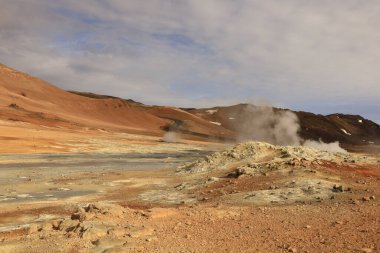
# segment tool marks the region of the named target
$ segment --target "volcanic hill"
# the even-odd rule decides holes
[[[132,100],[97,94],[63,90],[45,81],[0,64],[0,121],[5,122],[24,122],[32,125],[56,128],[66,128],[73,129],[77,128],[100,129],[107,131],[112,131],[154,136],[161,136],[168,131],[174,131],[180,133],[184,139],[188,139],[208,141],[222,141],[233,142],[238,135],[238,126],[243,118],[247,116],[245,110],[246,104],[240,104],[232,106],[197,109],[193,109],[146,105]],[[300,125],[300,136],[305,139],[320,140],[327,142],[339,141],[346,148],[350,150],[376,150],[380,142],[380,129],[379,125],[358,115],[333,114],[324,116],[306,112],[294,112],[298,117]],[[1,139],[8,139],[4,134]],[[275,111],[286,110],[274,108]]]

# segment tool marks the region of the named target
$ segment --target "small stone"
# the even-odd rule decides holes
[[[78,212],[73,214],[72,213],[71,219],[74,220],[79,220],[81,222],[88,220],[90,220],[96,216],[96,213],[88,212],[90,213],[82,212]]]
[[[365,201],[370,201],[370,197],[363,197],[362,200]]]
[[[343,187],[344,186],[335,184],[333,187],[333,191],[336,192],[343,192]]]
[[[104,229],[100,227],[90,227],[81,234],[81,238],[87,240],[93,241],[103,237],[107,234],[107,231]]]
[[[292,247],[289,247],[288,250],[288,252],[297,253],[298,252],[296,248]]]
[[[28,234],[32,234],[38,232],[39,229],[37,224],[30,224],[30,225],[27,231]]]
[[[208,181],[213,182],[215,182],[219,180],[219,178],[215,177],[210,177],[208,180]]]
[[[307,225],[303,228],[310,229],[312,227],[309,225]]]
[[[107,232],[107,234],[113,237],[117,238],[121,238],[125,236],[126,234],[126,230],[124,228],[116,227],[115,228],[109,229]]]
[[[53,227],[51,223],[49,222],[45,223],[44,223],[41,228],[42,231],[49,231],[53,229]]]
[[[71,231],[67,233],[66,236],[68,238],[76,237],[75,236],[76,234],[72,231]]]
[[[375,196],[371,196],[369,197],[371,200],[375,200]]]
[[[58,230],[61,222],[63,221],[61,220],[53,220],[51,223],[51,224],[53,228],[53,229]]]
[[[66,219],[62,221],[59,226],[59,230],[63,230],[67,232],[73,231],[78,226],[79,222],[76,220]]]
[[[134,230],[129,232],[127,235],[132,238],[144,238],[150,236],[154,233],[154,229],[152,228],[146,227],[148,228],[140,228],[134,229]]]
[[[363,248],[359,251],[361,252],[366,253],[371,253],[374,251],[370,248]]]

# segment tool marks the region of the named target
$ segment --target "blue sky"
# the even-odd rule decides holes
[[[331,1],[324,0],[314,1],[289,0],[279,1],[240,0],[236,1],[214,0],[149,0],[143,1],[133,0],[123,1],[119,0],[89,1],[59,0],[55,1],[41,0],[2,0],[0,12],[0,62],[44,79],[65,89],[88,91],[134,99],[145,103],[186,107],[204,107],[249,102],[266,102],[277,106],[326,114],[338,112],[362,115],[380,123],[380,36],[378,30],[380,26],[380,1],[361,1],[357,0]]]

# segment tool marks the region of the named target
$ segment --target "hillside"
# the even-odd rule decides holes
[[[307,112],[295,112],[285,109],[271,108],[267,111],[257,106],[242,104],[232,106],[196,109],[192,109],[158,106],[149,106],[132,100],[85,92],[65,91],[47,82],[10,68],[4,65],[0,65],[0,119],[7,124],[14,122],[22,122],[37,126],[65,129],[92,129],[162,137],[165,132],[173,131],[181,134],[182,138],[194,140],[233,142],[241,139],[241,132],[249,129],[259,121],[266,120],[267,116],[273,117],[282,112],[291,112],[298,116],[296,126],[300,138],[328,142],[339,141],[342,146],[349,150],[375,152],[379,150],[380,136],[380,129],[379,125],[358,115],[346,115],[342,114],[320,115]],[[4,135],[2,139],[18,137]]]
[[[228,131],[220,127],[216,127],[212,124],[200,118],[179,109],[164,108],[160,108],[156,110],[135,101],[122,99],[114,97],[98,95],[90,93],[70,92],[65,91],[49,83],[24,73],[19,72],[4,65],[0,65],[0,120],[26,122],[43,126],[80,128],[85,127],[97,129],[99,128],[108,130],[161,136],[170,125],[174,124],[177,116],[169,117],[163,115],[182,115],[178,117],[185,123],[188,132],[196,135],[220,137],[218,134]]]

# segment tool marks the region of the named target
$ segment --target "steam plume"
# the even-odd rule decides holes
[[[176,132],[170,131],[168,132],[166,132],[163,137],[163,141],[165,142],[172,143],[178,142],[179,138],[180,138],[178,134]]]
[[[291,111],[281,110],[276,111],[270,106],[262,106],[246,105],[242,112],[237,115],[233,115],[239,122],[235,129],[239,132],[238,140],[240,141],[253,140],[266,142],[277,145],[290,145],[295,146],[302,145],[332,152],[347,152],[339,146],[339,142],[325,143],[321,140],[317,141],[311,140],[304,140],[299,136],[300,124],[297,115]]]

